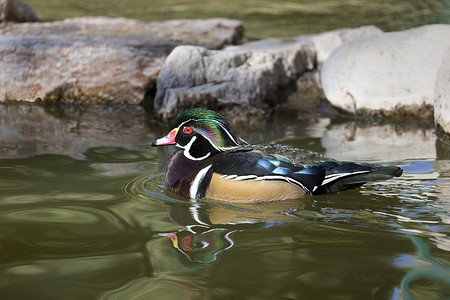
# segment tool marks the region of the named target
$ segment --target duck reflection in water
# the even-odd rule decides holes
[[[201,266],[210,264],[216,262],[219,254],[231,248],[234,244],[231,234],[236,231],[223,228],[210,228],[202,226],[192,226],[175,232],[159,233],[160,236],[168,236],[172,241],[173,248],[184,256],[178,255],[184,266],[190,265]]]
[[[173,223],[185,227],[177,231],[169,232],[161,232],[157,235],[170,238],[172,245],[179,260],[184,266],[191,267],[204,267],[217,262],[221,254],[231,249],[235,244],[233,237],[235,233],[244,231],[255,230],[280,225],[286,223],[282,219],[290,217],[279,214],[280,209],[279,204],[272,203],[264,205],[263,211],[257,210],[253,207],[224,205],[220,203],[213,203],[199,202],[193,200],[186,203],[172,203],[168,210],[169,216]],[[272,218],[267,218],[269,214]],[[277,221],[273,218],[280,219]]]

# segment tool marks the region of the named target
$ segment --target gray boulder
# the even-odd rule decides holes
[[[174,49],[165,62],[158,76],[157,89],[154,105],[155,110],[160,117],[166,121],[172,118],[181,111],[187,108],[198,106],[206,107],[220,111],[229,118],[246,120],[250,116],[259,116],[257,122],[265,117],[265,114],[278,105],[287,101],[290,95],[296,88],[297,79],[306,72],[315,71],[328,56],[334,48],[348,41],[382,33],[376,27],[368,26],[355,29],[339,30],[316,35],[311,35],[290,39],[270,39],[227,48],[221,51],[210,51],[203,47],[181,46]]]
[[[380,111],[388,114],[394,112],[405,112],[409,114],[420,114],[427,110],[431,114],[433,106],[436,75],[445,52],[450,45],[450,25],[430,25],[403,31],[382,34],[344,44],[333,52],[324,65],[321,76],[323,88],[326,97],[334,106],[352,113]]]
[[[443,59],[437,75],[436,82],[435,93],[434,114],[436,126],[439,134],[448,142],[450,142],[450,46],[446,52]]]
[[[229,44],[239,42],[243,35],[243,27],[240,21],[224,19],[196,20],[184,20],[148,23],[121,18],[87,17],[70,19],[59,22],[7,24],[0,28],[0,101],[11,100],[37,101],[42,100],[50,101],[54,100],[108,103],[113,104],[138,104],[154,91],[157,75],[167,55],[175,47],[181,44],[193,44],[212,49],[217,49]]]

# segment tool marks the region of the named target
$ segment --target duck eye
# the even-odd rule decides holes
[[[183,133],[187,134],[191,134],[192,132],[193,131],[191,127],[187,126],[183,128]]]

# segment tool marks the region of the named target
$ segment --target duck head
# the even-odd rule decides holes
[[[185,150],[183,152],[185,157],[191,160],[202,160],[218,153],[234,149],[247,143],[236,135],[225,119],[218,113],[214,111],[203,109],[196,108],[189,109],[181,113],[173,120],[172,129],[166,136],[156,140],[152,143],[152,147],[167,145],[174,145]]]

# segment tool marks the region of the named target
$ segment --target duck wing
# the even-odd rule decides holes
[[[303,172],[311,171],[312,173],[319,174],[322,167],[325,172],[324,178],[319,187],[312,190],[312,194],[317,194],[332,193],[346,190],[358,187],[370,181],[383,180],[401,176],[403,171],[401,168],[393,165],[381,165],[364,163],[344,162],[338,161],[321,154],[309,150],[278,144],[257,144],[250,147],[256,152],[262,152],[285,163],[284,167],[292,171],[290,176],[297,176],[295,172],[298,172],[298,168],[311,169]],[[251,145],[247,145],[246,147],[247,151]],[[289,166],[290,164],[295,165],[295,167]]]

